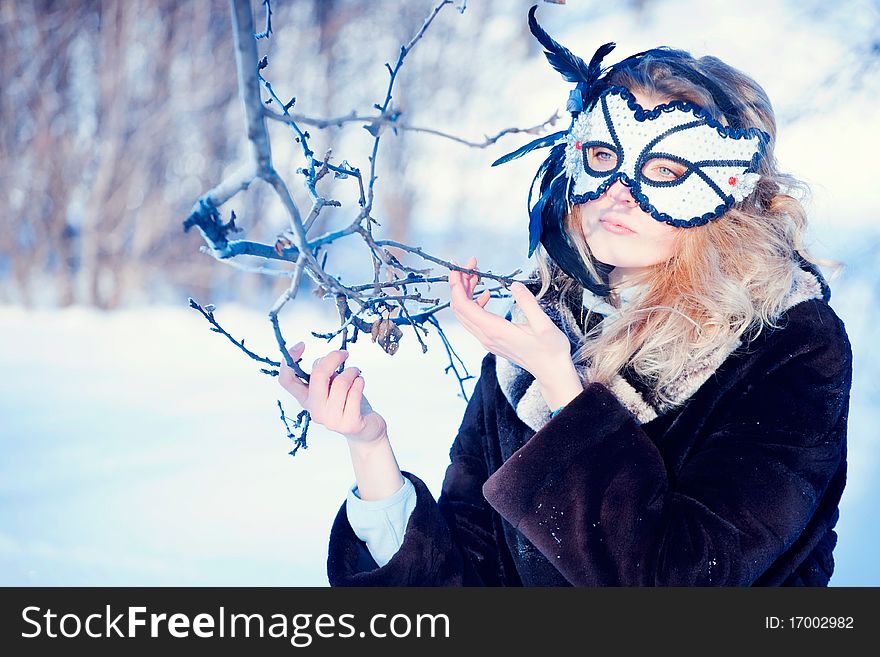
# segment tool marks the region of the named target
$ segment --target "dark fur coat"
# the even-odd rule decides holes
[[[830,291],[820,272],[804,262],[789,296],[782,329],[766,329],[745,347],[737,342],[685,371],[671,391],[680,402],[672,408],[660,407],[632,373],[624,370],[611,387],[592,382],[552,420],[532,376],[506,360],[488,353],[450,453],[451,458],[437,502],[418,476],[405,472],[418,496],[400,550],[380,569],[348,524],[344,502],[330,532],[328,575],[333,586],[777,586],[826,586],[832,573],[838,508],[846,477],[846,437],[852,369],[851,346],[843,323],[829,305]],[[578,325],[574,312],[553,319],[571,335],[590,327]]]

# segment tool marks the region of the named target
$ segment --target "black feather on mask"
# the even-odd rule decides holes
[[[538,5],[533,5],[529,11],[528,22],[530,30],[545,49],[545,55],[553,68],[562,74],[567,81],[575,83],[583,83],[589,87],[597,80],[601,72],[601,60],[616,47],[613,41],[605,44],[598,49],[588,65],[579,57],[550,37],[537,22],[534,15]]]
[[[567,194],[568,177],[563,173],[565,145],[555,143],[566,138],[569,129],[541,137],[496,160],[492,166],[511,161],[539,148],[552,147],[551,152],[540,167],[530,188],[528,200],[529,216],[529,247],[528,254],[530,258],[539,243],[543,244],[548,254],[563,271],[595,294],[602,296],[610,294],[608,275],[614,267],[593,259],[593,264],[602,279],[597,281],[590,273],[565,231],[565,217],[568,209]],[[573,118],[595,100],[602,85],[598,83],[603,71],[601,65],[602,59],[616,47],[613,42],[606,43],[597,50],[588,64],[549,36],[537,22],[534,16],[537,4],[529,10],[528,21],[530,30],[545,49],[545,55],[550,63],[567,81],[577,83],[576,89],[571,92],[567,107]],[[531,205],[532,189],[540,176],[540,196],[535,205]]]
[[[539,169],[535,179],[542,177],[540,188],[541,195],[538,201],[530,211],[530,240],[529,257],[540,241],[547,253],[566,274],[578,281],[581,286],[600,296],[610,295],[609,275],[614,266],[603,263],[593,257],[591,262],[601,277],[599,281],[589,272],[576,248],[572,245],[565,227],[565,219],[568,208],[566,187],[569,179],[563,174],[565,144],[559,144],[553,148]],[[531,188],[528,202],[531,207]]]

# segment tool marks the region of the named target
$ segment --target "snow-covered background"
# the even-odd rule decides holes
[[[291,441],[287,438],[275,402],[280,398],[289,414],[297,408],[289,394],[220,336],[210,332],[203,317],[185,308],[151,308],[105,314],[91,310],[30,312],[4,306],[0,311],[0,487],[0,584],[68,585],[326,585],[326,544],[330,525],[353,479],[343,438],[312,424],[308,449],[290,458]],[[351,360],[363,368],[370,402],[386,416],[401,466],[418,473],[437,491],[464,405],[452,377],[443,374],[443,349],[435,336],[425,356],[406,339],[393,359],[363,338],[351,348]],[[248,347],[260,353],[272,353],[272,329],[260,314],[238,307],[221,307],[215,313],[226,329],[248,337]],[[291,338],[307,335],[305,327],[331,323],[333,319],[307,312],[287,324]],[[478,374],[479,345],[454,329],[452,336]],[[307,340],[306,358],[320,352],[322,341]]]
[[[48,301],[28,310],[9,302],[0,309],[0,585],[325,585],[326,537],[352,476],[343,439],[312,426],[309,449],[293,457],[275,405],[280,398],[291,413],[297,408],[282,389],[186,306],[186,293],[165,293],[163,304],[128,303],[111,312],[76,306],[59,311]],[[585,56],[606,40],[618,41],[612,61],[660,42],[715,55],[755,76],[766,87],[780,115],[779,156],[783,167],[812,184],[810,245],[816,255],[844,261],[851,266],[833,285],[832,305],[846,323],[856,357],[850,421],[849,478],[841,508],[833,585],[880,585],[880,566],[876,559],[880,525],[875,512],[880,502],[880,417],[877,352],[871,340],[879,315],[874,246],[880,242],[876,216],[880,194],[873,178],[880,139],[876,68],[866,73],[859,88],[848,88],[853,43],[879,23],[876,2],[794,3],[781,0],[736,3],[656,0],[637,16],[614,5],[570,1],[564,8],[541,2],[539,16],[548,31]],[[525,190],[539,158],[525,159],[491,171],[486,164],[525,140],[509,139],[484,152],[425,136],[405,171],[420,193],[413,239],[431,251],[463,261],[472,252],[496,272],[525,264]],[[365,340],[352,346],[351,362],[363,368],[372,405],[386,416],[401,467],[419,474],[437,494],[464,406],[437,337],[432,336],[425,356],[408,334],[393,359]],[[539,56],[486,81],[452,127],[442,102],[412,109],[419,122],[472,137],[511,125],[534,125],[564,103],[569,87]],[[273,355],[275,348],[262,295],[226,301],[214,299],[221,324],[257,352]],[[527,3],[512,3],[483,27],[472,24],[476,2],[461,16],[449,11],[447,32],[482,33],[489,42],[523,32]],[[304,298],[282,313],[282,326],[289,343],[334,325],[331,310]],[[473,373],[478,373],[482,348],[445,313],[449,335]],[[296,152],[273,125],[276,158],[295,162]],[[307,339],[306,363],[329,347]],[[269,69],[295,89],[297,70]],[[370,62],[377,95],[383,87],[381,62]],[[180,201],[191,204],[198,185],[182,188]],[[430,30],[419,47],[436,56]],[[467,197],[467,205],[452,199],[451,188]],[[283,49],[283,25],[273,37]],[[218,57],[230,56],[231,48],[218,48]]]

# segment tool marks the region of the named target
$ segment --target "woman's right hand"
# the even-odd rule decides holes
[[[387,437],[387,426],[383,417],[374,411],[363,394],[365,383],[359,368],[349,366],[337,375],[336,370],[349,356],[346,350],[334,350],[314,362],[309,383],[304,382],[282,361],[278,381],[311,415],[311,420],[343,435],[351,443],[366,445],[375,443]],[[306,347],[301,341],[288,350],[294,361],[299,361]]]

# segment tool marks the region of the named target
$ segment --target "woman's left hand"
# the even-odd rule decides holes
[[[574,369],[571,359],[570,343],[566,335],[559,329],[542,309],[534,295],[521,283],[511,284],[512,295],[527,320],[526,324],[516,324],[484,309],[490,298],[488,290],[483,292],[478,299],[473,300],[473,291],[480,278],[476,275],[450,270],[448,277],[450,286],[452,310],[464,327],[478,339],[487,350],[514,362],[528,371],[541,383],[547,387],[555,387],[562,377],[569,378]],[[470,269],[476,268],[477,262],[475,257],[471,257],[463,267]]]

